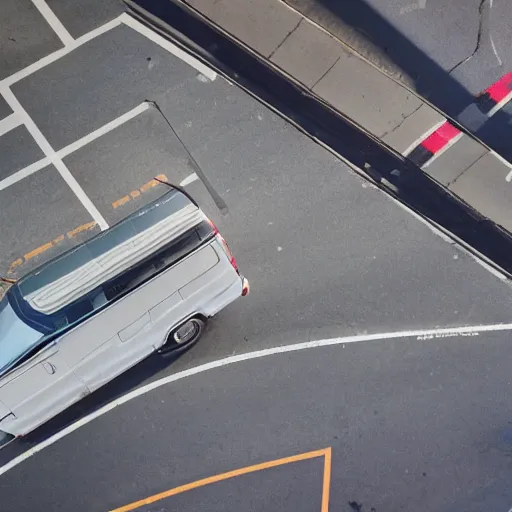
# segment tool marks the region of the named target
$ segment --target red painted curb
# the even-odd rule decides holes
[[[434,155],[442,149],[454,138],[461,132],[447,120],[443,125],[442,125],[434,132],[421,142],[422,146],[429,151]]]
[[[424,139],[407,155],[408,159],[421,168],[436,154],[442,150],[448,143],[461,133],[461,132],[447,120],[435,131]],[[483,113],[488,114],[492,109],[512,92],[512,73],[508,73],[481,93],[475,97],[475,104]]]
[[[509,73],[504,76],[498,81],[494,84],[487,88],[485,92],[497,103],[501,101],[508,95],[512,92],[512,73]]]

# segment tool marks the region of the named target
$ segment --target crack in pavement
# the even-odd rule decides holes
[[[448,72],[450,76],[454,71],[477,55],[480,50],[487,48],[486,41],[489,41],[493,53],[500,67],[502,65],[502,61],[497,52],[491,33],[491,13],[493,4],[493,0],[481,0],[478,10],[479,12],[479,24],[477,36],[477,40],[474,51],[467,57],[463,59],[452,67]]]

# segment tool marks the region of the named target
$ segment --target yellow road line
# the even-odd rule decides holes
[[[112,208],[116,209],[122,206],[128,202],[132,199],[138,198],[142,193],[146,192],[151,189],[160,184],[158,180],[167,181],[167,178],[165,174],[162,174],[157,176],[153,179],[143,185],[138,189],[133,190],[128,194],[113,202],[112,203]]]
[[[30,252],[25,254],[24,257],[25,261],[27,261],[33,258],[34,257],[39,255],[52,247],[53,247],[53,242],[48,242],[31,251]]]
[[[33,258],[60,244],[64,240],[66,236],[70,239],[72,239],[79,234],[94,228],[98,223],[94,221],[89,223],[83,224],[66,233],[65,235],[60,235],[51,241],[46,243],[27,253],[22,257],[17,259],[10,264],[7,274],[12,275],[16,268]],[[130,201],[131,199],[135,199],[143,193],[159,184],[158,179],[165,181],[167,181],[167,178],[165,174],[160,174],[150,181],[141,186],[140,189],[132,191],[129,193],[111,204],[114,209],[119,207]]]
[[[151,504],[161,500],[187,491],[242,475],[291,463],[320,457],[324,457],[324,473],[322,493],[322,505],[321,512],[328,512],[330,480],[331,470],[331,447],[323,449],[309,452],[293,456],[265,462],[258,464],[249,466],[209,477],[177,487],[132,503],[116,509],[109,512],[130,512],[142,506]]]
[[[67,233],[68,238],[73,238],[77,235],[85,231],[87,231],[93,229],[96,225],[97,227],[97,223],[96,221],[92,221],[92,222],[84,224],[83,224],[72,230]],[[62,236],[54,240],[58,240],[61,241],[65,238]]]

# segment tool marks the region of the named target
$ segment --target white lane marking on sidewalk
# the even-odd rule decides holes
[[[55,14],[47,4],[45,0],[32,0],[32,2],[63,43],[66,47],[67,46],[74,43],[74,39]]]
[[[422,340],[461,336],[476,336],[484,332],[499,332],[512,330],[512,324],[491,324],[449,328],[404,331],[350,336],[318,340],[282,346],[231,356],[170,375],[141,387],[113,401],[65,428],[12,460],[0,468],[0,476],[39,452],[99,417],[121,405],[160,387],[182,379],[214,369],[241,362],[273,355],[315,348],[353,343],[395,339],[414,338]]]
[[[508,103],[508,102],[512,100],[512,91],[506,96],[491,109],[487,114],[488,117],[492,117],[495,114]]]
[[[0,121],[0,136],[1,136],[15,128],[23,123],[22,118],[16,113],[12,113],[7,117],[1,120]]]
[[[7,188],[12,185],[32,174],[42,169],[48,165],[52,163],[50,159],[46,157],[16,172],[4,179],[0,181],[0,191]]]
[[[61,159],[65,157],[118,127],[132,119],[148,109],[151,105],[145,101],[133,109],[85,136],[56,152]]]
[[[183,180],[181,181],[179,185],[180,187],[184,187],[194,182],[199,179],[197,174],[196,173],[192,173]]]
[[[85,43],[97,37],[102,34],[111,30],[121,24],[120,18],[117,18],[85,34],[79,38],[73,41],[73,43],[50,54],[44,57],[38,61],[17,72],[1,81],[0,84],[4,86],[9,86],[32,74],[59,59]]]
[[[208,67],[200,61],[163,37],[140,22],[128,14],[124,12],[120,17],[121,21],[129,27],[143,35],[169,52],[193,67],[202,74],[207,77],[210,81],[214,81],[217,77],[217,73]]]
[[[63,178],[92,217],[98,224],[102,230],[108,229],[108,225],[103,217],[89,198],[63,162],[58,156],[45,137],[9,88],[4,86],[0,86],[0,92],[13,111],[21,117],[27,129],[41,149],[47,158],[49,158]]]
[[[440,150],[431,157],[421,168],[424,169],[430,165],[438,158],[443,154],[451,147],[457,143],[465,134],[462,132],[460,132],[453,138]]]
[[[411,144],[402,154],[405,157],[409,155],[416,147],[420,145],[420,143],[428,137],[444,124],[445,124],[446,120],[447,119],[443,119],[438,123],[436,124],[430,129],[414,141]]]

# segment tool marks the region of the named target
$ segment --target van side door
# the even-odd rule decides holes
[[[84,384],[75,374],[60,353],[58,343],[54,342],[42,349],[30,359],[0,380],[0,401],[12,411],[12,416],[6,418],[5,425],[0,422],[0,429],[15,435],[25,434],[34,429],[88,394],[88,389]]]

